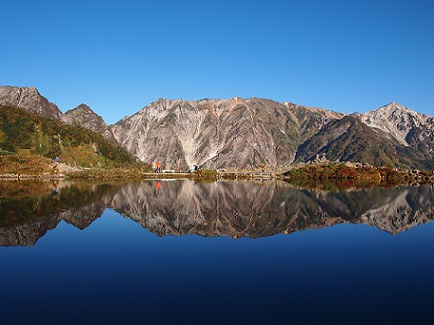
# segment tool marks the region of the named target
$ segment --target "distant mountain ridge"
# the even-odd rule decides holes
[[[113,125],[108,125],[86,105],[82,104],[64,114],[53,104],[39,94],[35,88],[15,87],[0,87],[0,105],[17,107],[38,112],[45,116],[71,124],[78,124],[99,133],[109,140],[115,140],[142,161],[149,162],[161,161],[166,169],[186,170],[196,165],[206,168],[234,168],[257,167],[263,165],[288,165],[295,162],[306,162],[314,159],[320,154],[333,161],[357,161],[384,166],[429,169],[434,169],[434,118],[421,114],[394,102],[363,114],[345,114],[319,108],[311,108],[291,103],[284,103],[258,98],[205,99],[194,101],[159,99],[141,109],[134,115],[125,117]]]
[[[273,165],[288,164],[294,160],[299,143],[307,140],[328,122],[343,116],[342,114],[320,109],[314,109],[289,103],[280,103],[265,99],[253,98],[249,99],[233,98],[228,100],[208,99],[197,101],[172,100],[160,99],[147,106],[134,115],[123,119],[110,127],[118,141],[141,159],[161,160],[169,168],[188,168],[194,164],[208,168],[242,168],[248,166]]]
[[[434,124],[431,117],[413,111],[396,103],[390,104],[364,114],[345,114],[318,108],[311,108],[290,103],[281,103],[266,99],[253,98],[247,99],[233,98],[228,100],[210,99],[191,101],[159,99],[145,107],[137,113],[120,121],[109,127],[117,140],[131,152],[142,160],[153,161],[160,160],[167,168],[186,169],[194,164],[208,168],[242,168],[250,166],[273,165],[286,165],[296,162],[304,162],[314,160],[318,154],[325,155],[330,161],[357,161],[379,166],[433,169],[434,140],[433,136]]]

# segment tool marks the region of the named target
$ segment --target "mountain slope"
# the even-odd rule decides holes
[[[135,161],[134,157],[128,153],[126,149],[115,143],[104,139],[101,135],[80,126],[63,124],[60,120],[47,118],[39,114],[33,112],[29,112],[15,107],[0,107],[0,151],[8,154],[4,157],[16,154],[20,157],[25,152],[27,156],[29,153],[37,157],[46,157],[52,159],[59,156],[62,162],[85,167],[94,166],[109,167],[132,163]]]
[[[433,119],[426,115],[417,113],[396,103],[391,104],[365,114],[348,115],[318,108],[309,108],[289,103],[280,103],[270,100],[255,98],[248,99],[235,98],[227,100],[207,99],[199,101],[167,100],[161,99],[148,105],[136,114],[126,118],[109,127],[116,139],[132,153],[147,162],[162,161],[165,168],[188,169],[195,164],[208,168],[240,168],[265,165],[287,165],[293,162],[304,162],[315,159],[317,154],[325,154],[329,160],[358,161],[378,166],[400,167],[430,169],[434,168],[434,128]]]
[[[71,110],[69,110],[63,114],[62,119],[65,123],[75,125],[79,125],[83,127],[91,130],[102,135],[105,139],[116,142],[116,140],[101,116],[97,115],[90,107],[85,104],[81,104]]]
[[[417,143],[427,140],[433,140],[432,134],[434,130],[434,119],[427,115],[418,113],[397,103],[393,102],[375,110],[367,112],[359,116],[364,123],[372,128],[377,128],[389,133],[403,145],[406,146],[413,146]],[[418,133],[417,139],[414,138],[414,133]],[[419,129],[419,133],[415,131]]]
[[[331,160],[352,161],[357,161],[371,164],[377,166],[383,165],[393,167],[397,166],[410,167],[416,167],[424,157],[422,154],[412,147],[405,147],[396,138],[391,138],[389,134],[380,130],[376,130],[371,128],[365,124],[356,116],[347,116],[330,124],[315,135],[306,143],[300,147],[296,159],[297,162],[313,160],[317,154],[326,154],[327,159]],[[417,162],[413,158],[418,158]]]
[[[4,86],[0,86],[0,107],[15,107],[23,109],[30,112],[35,112],[40,114],[45,117],[60,120],[62,116],[62,113],[58,107],[54,104],[50,102],[44,97],[40,94],[36,88],[32,87],[20,87]]]
[[[290,103],[281,103],[261,98],[204,99],[197,101],[172,100],[160,99],[148,105],[132,116],[126,117],[113,125],[107,126],[102,118],[93,112],[91,108],[83,104],[63,114],[34,88],[16,87],[0,87],[0,107],[16,108],[38,113],[47,118],[86,128],[98,133],[108,140],[117,142],[142,161],[150,163],[161,161],[164,169],[187,170],[196,165],[206,168],[243,168],[248,167],[288,165],[294,162],[304,162],[314,159],[319,154],[325,154],[330,160],[357,161],[386,166],[428,169],[434,169],[434,118],[418,113],[397,103],[392,103],[366,113],[349,115],[318,108],[311,108]],[[22,125],[19,137],[7,136],[9,142],[5,141],[4,132],[0,134],[0,143],[5,151],[16,145],[17,141],[31,140],[38,136],[29,125]]]
[[[295,105],[255,98],[249,99],[233,98],[228,100],[208,99],[197,101],[172,100],[160,99],[147,106],[134,115],[123,119],[110,128],[116,139],[131,152],[141,159],[150,162],[158,160],[163,162],[164,168],[187,169],[195,164],[208,168],[240,168],[248,166],[273,165],[289,164],[293,161],[300,141],[304,141],[314,134],[326,124],[344,115],[323,110],[317,110]]]

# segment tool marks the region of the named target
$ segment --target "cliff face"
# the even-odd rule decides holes
[[[426,114],[421,114],[401,105],[397,103],[393,102],[376,110],[367,112],[361,116],[361,120],[367,125],[376,130],[381,130],[399,142],[401,146],[399,153],[401,156],[406,155],[413,159],[421,160],[421,167],[429,169],[434,168],[432,161],[434,158],[434,119]]]
[[[361,120],[367,125],[373,128],[382,130],[395,138],[401,144],[405,146],[414,146],[421,142],[428,142],[432,143],[433,139],[434,123],[433,118],[427,115],[418,113],[397,103],[393,102],[381,107],[376,110],[370,111],[364,114],[360,115]]]
[[[4,86],[0,86],[0,106],[9,107],[15,107],[34,112],[38,113],[46,117],[58,120],[62,119],[62,113],[58,107],[54,104],[50,102],[44,97],[40,94],[36,88],[32,87],[20,87]]]
[[[344,115],[324,110],[317,110],[291,104],[255,98],[251,99],[234,98],[229,100],[206,99],[198,101],[168,100],[161,99],[147,106],[133,116],[125,118],[110,127],[118,142],[139,158],[146,161],[162,161],[165,168],[188,169],[194,164],[208,168],[237,168],[249,166],[288,164],[293,161],[299,144],[314,134],[326,124]]]
[[[162,99],[150,104],[131,117],[127,117],[110,127],[116,139],[132,153],[146,162],[163,161],[164,168],[184,170],[195,164],[207,168],[240,168],[265,165],[287,165],[295,162],[305,162],[315,159],[317,154],[324,154],[329,160],[358,161],[380,166],[430,169],[434,168],[434,121],[429,116],[417,113],[396,103],[392,103],[365,114],[356,114],[348,115],[317,108],[310,108],[289,103],[280,103],[270,100],[254,98],[248,99],[234,98],[229,100],[206,99],[199,101],[168,100]]]

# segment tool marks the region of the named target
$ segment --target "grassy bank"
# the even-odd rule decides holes
[[[434,173],[426,171],[395,169],[384,167],[377,167],[361,165],[350,166],[343,163],[327,163],[325,164],[306,165],[302,167],[292,169],[287,172],[283,173],[283,177],[288,181],[296,185],[313,188],[322,187],[333,187],[342,188],[374,186],[384,186],[410,184],[434,184]]]

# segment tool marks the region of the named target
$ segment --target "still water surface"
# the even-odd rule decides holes
[[[379,188],[338,192],[322,192],[297,189],[283,183],[222,182],[207,184],[196,184],[190,181],[154,181],[141,183],[109,184],[80,182],[50,183],[0,182],[0,320],[2,324],[266,324],[274,323],[313,324],[432,324],[434,320],[434,211],[434,188],[426,186],[383,189]]]

